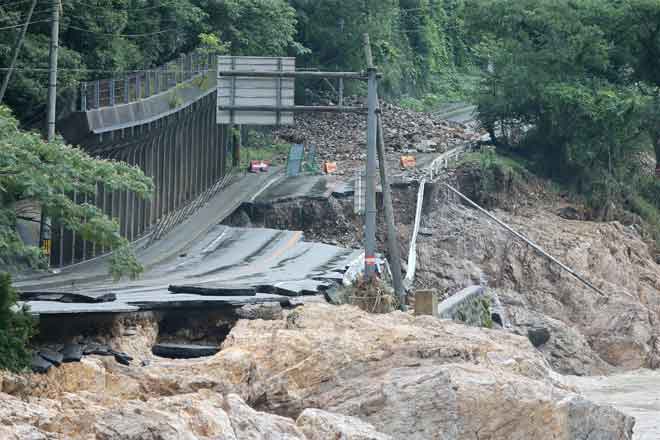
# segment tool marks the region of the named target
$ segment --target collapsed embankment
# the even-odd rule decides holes
[[[429,317],[415,317],[399,312],[375,316],[349,306],[336,307],[323,304],[308,304],[266,319],[240,319],[232,329],[216,355],[195,360],[167,360],[138,349],[145,345],[119,337],[107,341],[117,350],[131,351],[143,361],[124,366],[106,357],[91,354],[78,363],[65,364],[42,375],[19,376],[4,374],[0,376],[0,434],[6,439],[213,439],[403,439],[561,439],[594,438],[610,440],[630,439],[634,420],[608,407],[594,405],[567,387],[525,338],[501,331],[472,328]],[[133,335],[133,339],[150,338],[154,329]],[[148,328],[154,322],[146,319],[138,325]]]
[[[656,368],[659,362],[658,315],[660,308],[660,269],[633,215],[627,223],[578,220],[567,214],[584,211],[583,206],[552,190],[549,184],[523,171],[499,170],[485,174],[478,163],[463,164],[451,173],[452,181],[469,196],[488,207],[496,215],[585,277],[607,294],[602,296],[582,284],[478,212],[468,207],[437,184],[426,184],[422,223],[417,247],[418,261],[415,287],[436,289],[445,297],[471,285],[483,285],[497,293],[508,315],[512,331],[530,336],[555,369],[563,373],[580,375],[606,373],[621,369]],[[362,242],[362,218],[353,214],[353,198],[339,199],[332,197],[326,200],[301,199],[265,205],[252,205],[244,207],[228,220],[230,224],[304,230],[306,239],[359,248]],[[404,269],[414,217],[417,189],[417,182],[393,187],[393,197]],[[377,236],[380,249],[386,249],[384,223],[381,217]]]

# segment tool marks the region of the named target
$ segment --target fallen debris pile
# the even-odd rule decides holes
[[[290,143],[307,143],[317,145],[319,160],[339,162],[339,174],[353,168],[355,163],[366,159],[366,132],[367,120],[365,114],[351,113],[304,113],[296,115],[295,126],[281,128],[274,132],[275,137]],[[430,113],[423,113],[405,109],[391,104],[382,104],[385,145],[388,153],[404,153],[409,151],[426,152],[443,152],[463,144],[478,141],[483,135],[475,123],[464,124],[448,121]]]

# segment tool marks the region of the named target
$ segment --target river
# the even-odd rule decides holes
[[[567,377],[568,382],[579,388],[586,397],[595,402],[602,404],[610,404],[623,412],[636,418],[633,440],[660,440],[660,371],[641,370],[622,374],[603,377]]]

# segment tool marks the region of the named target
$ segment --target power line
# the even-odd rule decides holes
[[[120,12],[136,12],[149,10],[167,7],[166,5],[156,5],[152,6],[138,8],[131,8],[121,9]],[[108,9],[108,6],[102,6],[79,1],[78,3],[82,6],[91,8],[104,10]]]
[[[68,28],[78,30],[80,31],[98,35],[111,36],[129,38],[137,38],[151,36],[165,33],[169,33],[178,31],[178,29],[176,28],[167,29],[149,33],[133,34],[121,34],[106,32],[90,31],[92,30],[82,28],[72,25],[67,25]]]
[[[0,31],[3,30],[8,30],[18,28],[23,26],[25,24],[17,24],[17,25],[2,27],[0,27]],[[27,24],[31,24],[42,23],[50,22],[53,20],[48,19],[46,20],[42,20],[32,21]]]
[[[5,7],[17,4],[22,4],[30,2],[30,0],[18,0],[20,1],[16,1],[7,3],[0,4],[0,7],[4,8]]]
[[[160,73],[168,72],[173,73],[173,72],[182,73],[201,73],[201,70],[186,70],[174,69],[170,70],[150,69],[126,70],[122,71],[103,69],[72,68],[66,68],[58,67],[58,71],[82,72],[97,73],[110,73],[115,74]],[[48,68],[17,67],[13,70],[21,71],[44,72],[49,72]],[[0,71],[4,71],[9,70],[9,67],[0,67]]]

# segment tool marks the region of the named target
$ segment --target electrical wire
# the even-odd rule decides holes
[[[22,27],[26,24],[24,23],[15,25],[12,26],[0,27],[0,31],[5,30],[9,30]],[[49,19],[47,20],[38,20],[29,22],[28,25],[33,24],[50,22],[53,21]]]
[[[20,0],[18,1],[17,1],[5,3],[0,4],[0,7],[4,7],[11,6],[17,4],[21,4],[30,2],[32,0]]]
[[[120,34],[114,33],[93,31],[72,25],[67,25],[68,28],[77,30],[83,32],[99,35],[120,37],[127,38],[138,38],[151,36],[165,33],[169,33],[178,31],[177,28],[166,29],[154,32],[149,33],[133,34]]]
[[[168,73],[202,73],[198,70],[181,70],[177,69],[169,70],[154,69],[134,70],[123,71],[98,69],[74,68],[68,68],[58,67],[58,71],[69,72],[105,73],[120,74],[154,73]],[[12,70],[31,72],[49,72],[48,68],[17,67],[16,67]],[[11,69],[8,67],[0,67],[0,71],[6,71]]]
[[[150,6],[139,8],[131,8],[121,9],[120,12],[136,12],[149,10],[168,7],[166,5],[153,5],[155,6]],[[109,6],[104,6],[92,4],[85,2],[78,1],[77,4],[86,7],[97,9],[105,10],[109,8]]]

